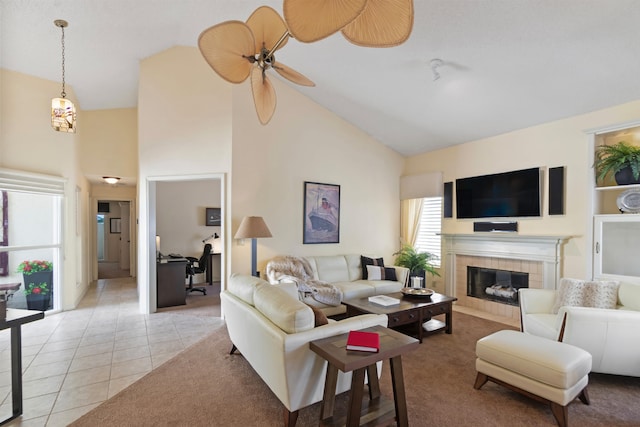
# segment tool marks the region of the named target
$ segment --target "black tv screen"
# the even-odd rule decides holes
[[[540,168],[527,169],[496,174],[456,179],[456,204],[457,218],[463,219],[504,217],[531,217],[540,216],[541,211],[540,206],[540,191],[541,185]]]

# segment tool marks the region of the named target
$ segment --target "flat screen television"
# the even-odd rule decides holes
[[[541,178],[540,167],[521,170],[459,179],[456,180],[456,206],[457,218],[464,219],[510,217],[535,217],[541,215]]]

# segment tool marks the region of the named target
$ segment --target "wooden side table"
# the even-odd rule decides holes
[[[375,326],[363,330],[380,334],[380,352],[372,353],[346,350],[346,342],[348,334],[344,334],[310,342],[310,349],[328,361],[325,385],[320,418],[322,422],[328,422],[333,418],[338,371],[347,372],[353,371],[352,376],[346,422],[347,427],[359,426],[363,400],[365,371],[369,382],[369,400],[381,399],[376,363],[389,358],[394,400],[395,418],[399,427],[408,427],[408,419],[402,369],[401,355],[418,347],[419,341],[414,338],[381,326]],[[366,422],[388,415],[384,404],[368,405]]]

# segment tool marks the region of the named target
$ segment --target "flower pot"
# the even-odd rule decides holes
[[[49,307],[53,291],[53,271],[41,271],[30,274],[23,274],[25,289],[31,284],[40,285],[38,284],[46,283],[49,291],[45,294],[38,294],[33,292],[26,295],[27,303],[27,308],[30,310],[46,311]],[[46,305],[42,305],[46,303]]]
[[[615,173],[615,180],[618,185],[640,184],[640,177],[637,179],[634,178],[633,173],[631,167],[626,167]]]
[[[49,308],[50,300],[50,294],[41,295],[37,294],[31,294],[26,296],[27,304],[27,309],[30,310],[45,311]]]

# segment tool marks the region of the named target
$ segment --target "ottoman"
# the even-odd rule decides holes
[[[478,340],[476,344],[476,365],[477,375],[474,388],[479,389],[489,380],[544,403],[549,403],[559,426],[563,427],[568,425],[568,404],[578,397],[584,404],[590,404],[587,390],[588,378],[592,363],[592,357],[590,353],[575,346],[512,330],[502,330]]]

